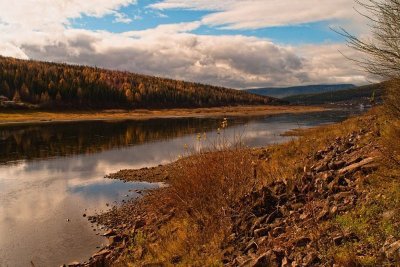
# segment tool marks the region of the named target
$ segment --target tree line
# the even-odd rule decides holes
[[[33,104],[47,108],[168,108],[191,107],[211,107],[233,105],[246,105],[269,104],[275,103],[277,100],[267,97],[250,94],[242,91],[202,84],[149,76],[126,72],[109,70],[93,67],[24,60],[0,56],[0,96],[4,96],[16,102],[21,102]]]

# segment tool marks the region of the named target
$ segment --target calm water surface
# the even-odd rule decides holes
[[[128,198],[138,196],[129,189],[144,189],[157,188],[160,184],[138,183],[126,183],[102,178],[107,174],[128,168],[139,168],[163,164],[171,161],[184,152],[184,144],[195,144],[195,137],[197,132],[207,132],[208,139],[212,140],[216,135],[215,131],[222,118],[199,118],[197,119],[169,119],[142,121],[64,123],[0,127],[0,266],[30,266],[31,261],[37,266],[58,266],[64,263],[87,260],[90,255],[98,250],[98,246],[106,243],[105,239],[97,235],[103,229],[95,229],[82,214],[92,215],[108,209],[108,205],[119,203]],[[285,141],[289,137],[281,137],[280,134],[290,129],[307,127],[340,121],[349,116],[353,112],[347,111],[331,111],[318,113],[250,118],[229,118],[229,126],[225,133],[229,136],[241,134],[243,140],[247,146],[260,146]]]

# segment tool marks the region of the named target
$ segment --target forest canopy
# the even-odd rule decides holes
[[[268,97],[254,95],[238,90],[202,84],[149,76],[126,72],[109,70],[93,67],[24,60],[0,56],[0,96],[6,97],[12,101],[32,104],[37,107],[48,108],[102,109],[107,108],[171,108],[212,107],[236,105],[248,105],[279,104],[279,100]]]

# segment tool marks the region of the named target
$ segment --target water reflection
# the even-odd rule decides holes
[[[38,266],[54,266],[73,261],[87,259],[105,239],[95,235],[92,227],[82,215],[83,213],[92,214],[107,209],[107,203],[121,202],[127,195],[136,196],[132,189],[152,188],[159,185],[143,183],[126,183],[102,178],[107,174],[121,169],[153,166],[169,162],[184,152],[183,144],[195,144],[195,133],[207,131],[208,139],[212,140],[218,134],[214,131],[221,119],[174,119],[136,122],[105,123],[106,122],[8,127],[1,127],[1,137],[0,158],[3,162],[19,160],[16,164],[0,164],[0,266],[29,266],[31,260]],[[305,127],[342,120],[350,113],[327,113],[296,115],[283,115],[270,117],[230,119],[226,135],[229,137],[243,132],[243,141],[250,146],[258,146],[285,141],[288,137],[280,137],[281,133],[294,128]],[[43,158],[40,160],[20,160]]]
[[[218,125],[218,119],[213,118],[201,119],[191,118],[193,119],[157,119],[145,121],[130,121],[108,122],[104,121],[90,122],[68,123],[43,124],[12,126],[0,127],[0,163],[9,161],[25,159],[36,159],[77,154],[92,153],[139,144],[146,142],[173,138],[200,131],[206,131]],[[249,118],[242,118],[235,123],[245,123]]]

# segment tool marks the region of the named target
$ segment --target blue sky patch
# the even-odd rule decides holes
[[[100,18],[83,15],[82,17],[70,20],[70,26],[74,28],[92,30],[103,30],[115,33],[119,33],[129,31],[135,31],[151,29],[164,24],[173,24],[200,21],[205,16],[212,13],[213,11],[178,9],[158,10],[150,8],[151,1],[138,1],[138,3],[121,8],[118,12],[131,20],[129,23],[117,22],[115,14],[110,14]],[[211,26],[203,25],[199,28],[191,32],[199,35],[236,35],[251,36],[268,39],[276,43],[293,45],[306,44],[339,43],[344,42],[344,38],[338,34],[332,31],[329,27],[333,21],[320,21],[311,23],[295,25],[275,27],[270,27],[252,30],[236,30],[224,29],[220,26]]]

